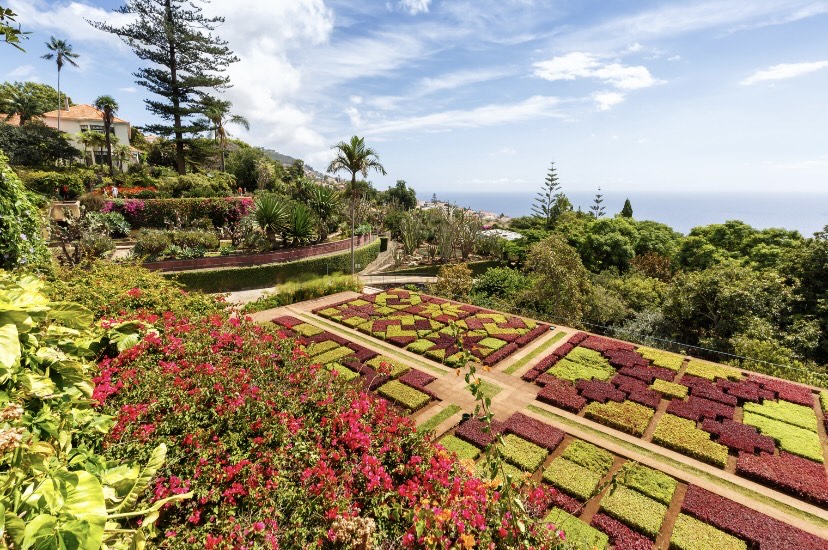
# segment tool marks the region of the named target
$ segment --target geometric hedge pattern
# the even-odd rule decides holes
[[[316,314],[449,366],[457,366],[462,353],[458,343],[472,354],[475,360],[489,366],[496,364],[549,330],[549,325],[448,300],[401,289],[393,289],[382,293],[362,295],[358,298],[313,310]]]

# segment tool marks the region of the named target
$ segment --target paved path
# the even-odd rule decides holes
[[[408,275],[381,275],[360,275],[360,280],[366,285],[394,285],[417,284],[426,284],[435,282],[438,278],[435,276]]]

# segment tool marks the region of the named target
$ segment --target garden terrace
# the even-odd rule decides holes
[[[489,366],[496,364],[548,331],[550,326],[519,317],[500,313],[411,291],[393,289],[376,294],[364,294],[358,298],[315,309],[314,313],[433,360],[451,366],[458,366],[461,356],[459,344],[471,352],[475,360]]]

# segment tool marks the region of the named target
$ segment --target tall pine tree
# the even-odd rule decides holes
[[[600,187],[599,187],[594,199],[593,204],[589,209],[592,216],[597,219],[603,216],[605,212],[605,208],[602,204],[603,200]]]
[[[116,11],[135,16],[134,22],[118,27],[105,22],[88,21],[96,28],[119,36],[139,58],[151,64],[133,73],[137,83],[162,99],[145,99],[148,110],[166,122],[144,126],[145,131],[159,134],[165,137],[173,136],[176,150],[176,168],[180,175],[186,173],[185,156],[186,135],[204,131],[204,126],[189,119],[202,111],[201,101],[212,91],[230,87],[229,77],[223,74],[227,67],[238,60],[225,42],[212,32],[225,20],[221,17],[205,18],[200,7],[189,0],[126,0],[126,4]]]
[[[558,182],[558,179],[553,161],[544,182],[540,192],[538,192],[532,207],[532,213],[534,217],[544,222],[545,226],[550,229],[553,225],[556,217],[557,210],[555,207],[556,203],[561,195],[560,191],[561,187]]]
[[[632,218],[633,216],[633,211],[630,200],[627,198],[620,213],[622,217]]]

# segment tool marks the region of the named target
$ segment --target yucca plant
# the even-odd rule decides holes
[[[295,203],[289,214],[285,230],[285,236],[288,241],[290,246],[301,246],[309,244],[314,240],[315,234],[314,229],[317,223],[314,213],[306,206],[300,203]]]
[[[324,241],[327,237],[332,225],[335,227],[336,222],[340,215],[342,206],[340,193],[331,187],[317,185],[310,188],[308,195],[308,205],[317,217],[317,231],[319,243]]]
[[[254,218],[257,224],[264,232],[271,245],[271,248],[275,248],[278,235],[286,231],[288,224],[288,218],[290,213],[287,204],[281,198],[275,195],[270,194],[258,197],[255,202]]]

